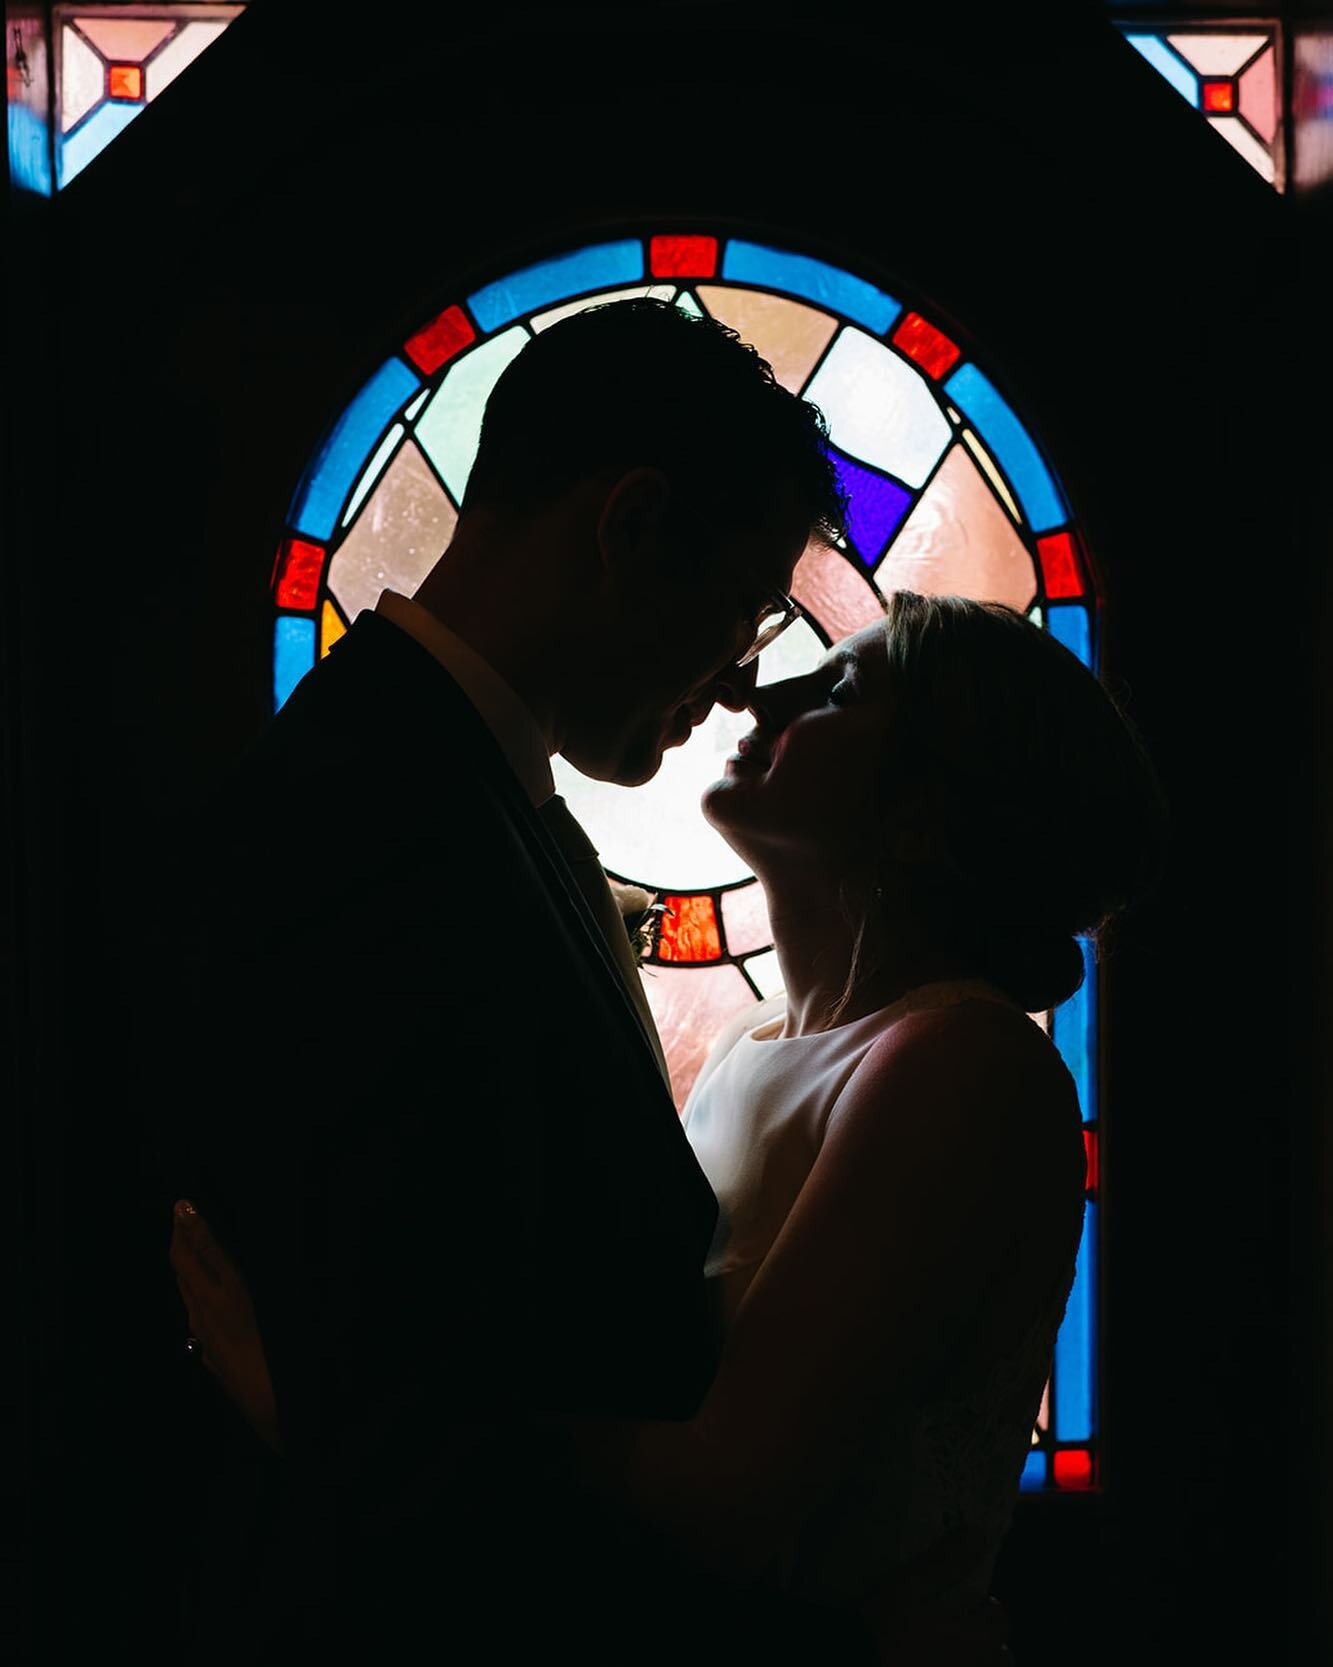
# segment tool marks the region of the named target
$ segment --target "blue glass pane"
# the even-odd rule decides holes
[[[1038,1450],[1030,1453],[1025,1463],[1020,1482],[1020,1491],[1033,1491],[1044,1487],[1047,1479],[1048,1460],[1046,1454]]]
[[[1093,1357],[1097,1205],[1086,1204],[1083,1234],[1077,1258],[1075,1277],[1065,1316],[1056,1341],[1053,1379],[1055,1436],[1058,1441],[1083,1442],[1091,1439],[1093,1411]]]
[[[1093,663],[1090,626],[1088,611],[1083,605],[1063,605],[1049,604],[1047,610],[1047,629],[1088,667],[1093,669]]]
[[[859,323],[878,334],[884,334],[902,310],[898,301],[868,282],[822,261],[734,239],[727,244],[722,265],[722,277],[739,282],[751,282],[806,298]]]
[[[867,566],[873,566],[888,540],[898,528],[913,500],[912,492],[896,482],[862,467],[830,447],[829,451],[849,501],[848,530],[852,541]]]
[[[1095,1059],[1095,1036],[1097,972],[1093,945],[1087,939],[1080,939],[1085,969],[1085,981],[1075,995],[1055,1009],[1053,1016],[1053,1037],[1056,1046],[1075,1083],[1084,1121],[1093,1123],[1097,1118]]]
[[[1068,518],[1062,495],[1027,430],[992,383],[975,365],[966,364],[953,374],[943,386],[950,399],[967,413],[984,442],[999,460],[1013,486],[1033,531],[1039,534],[1064,523]]]
[[[315,665],[315,620],[283,615],[276,620],[275,631],[274,679],[275,711],[283,706],[298,682]]]
[[[488,333],[524,314],[576,294],[635,281],[644,277],[644,256],[641,240],[633,239],[588,247],[526,267],[482,288],[467,298],[467,303],[482,332]]]
[[[59,183],[63,187],[89,163],[141,113],[146,105],[108,100],[60,144]]]
[[[36,111],[10,100],[8,107],[8,135],[10,178],[14,188],[45,196],[52,195],[51,155],[50,137],[47,125]]]
[[[383,364],[342,412],[297,497],[290,524],[304,536],[325,541],[333,531],[348,490],[361,471],[373,446],[379,441],[387,424],[420,385],[420,378],[396,357]]]
[[[1124,38],[1197,110],[1200,103],[1199,83],[1195,72],[1156,35],[1127,33]]]

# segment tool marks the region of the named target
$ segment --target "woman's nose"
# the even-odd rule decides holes
[[[799,677],[768,684],[754,689],[748,703],[761,728],[771,732],[781,731],[796,713],[803,709],[809,699],[809,678]]]

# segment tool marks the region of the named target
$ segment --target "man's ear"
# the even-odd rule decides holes
[[[596,534],[602,565],[607,572],[618,576],[626,573],[642,575],[648,555],[661,550],[663,525],[670,497],[670,484],[663,470],[648,466],[637,466],[611,479],[597,521]]]

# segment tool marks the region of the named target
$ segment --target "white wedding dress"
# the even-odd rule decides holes
[[[968,1608],[988,1596],[994,1561],[1010,1520],[1074,1274],[1072,1257],[1035,1322],[989,1370],[943,1398],[920,1404],[884,1403],[871,1446],[849,1484],[804,1534],[789,1576],[793,1590],[816,1601],[845,1604],[878,1587],[890,1571],[938,1543],[947,1531],[966,1524],[982,1530],[986,1551],[966,1581],[944,1596]],[[706,1268],[724,1317],[731,1315],[785,1220],[816,1158],[831,1106],[876,1037],[905,1014],[976,998],[1012,1004],[998,989],[977,979],[919,986],[885,1009],[820,1034],[783,1038],[783,998],[761,1002],[743,1035],[707,1058],[681,1112],[687,1136],[719,1200],[720,1217]]]

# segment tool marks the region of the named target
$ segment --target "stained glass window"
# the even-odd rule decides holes
[[[1275,20],[1257,21],[1193,22],[1145,28],[1125,21],[1119,25],[1127,40],[1262,177],[1281,191],[1286,184],[1283,140],[1280,27]]]
[[[244,9],[244,5],[193,4],[129,6],[61,6],[53,9],[57,97],[56,186],[66,185],[217,38]]]
[[[630,294],[652,294],[731,325],[770,362],[779,381],[825,411],[835,461],[850,499],[849,535],[842,548],[810,548],[799,562],[791,589],[803,615],[759,657],[760,684],[809,671],[831,643],[881,615],[895,588],[1003,601],[1026,612],[1095,667],[1097,598],[1079,533],[1053,466],[996,373],[926,304],[803,252],[685,230],[584,245],[519,270],[468,295],[452,295],[373,371],[332,426],[297,489],[274,566],[276,705],[385,587],[410,595],[448,544],[476,449],[485,400],[503,369],[533,335],[578,308]],[[734,1013],[782,988],[762,893],[751,871],[702,818],[699,799],[752,719],[718,708],[644,785],[631,789],[583,777],[556,757],[556,786],[589,831],[612,877],[657,892],[673,911],[642,978],[681,1105],[714,1035]],[[1087,1488],[1095,1475],[1096,1208],[1090,1201],[1076,1280],[1023,1486]],[[1033,1018],[1049,1031],[1078,1084],[1090,1152],[1096,1147],[1097,980],[1090,952],[1087,984],[1068,1004]]]

